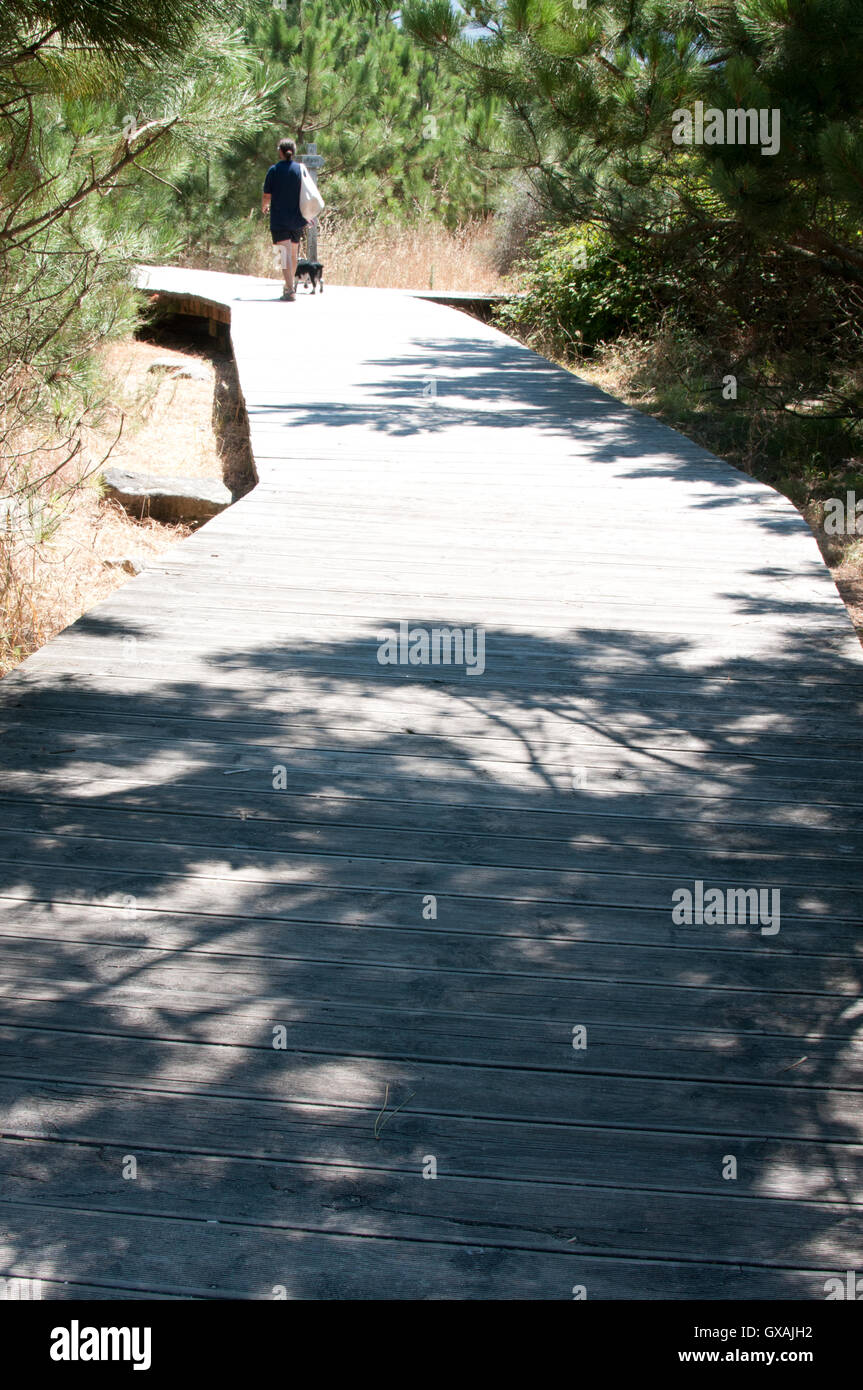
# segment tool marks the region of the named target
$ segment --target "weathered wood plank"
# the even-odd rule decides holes
[[[334,1235],[293,1230],[273,1231],[244,1225],[134,1216],[124,1213],[92,1213],[73,1207],[1,1203],[0,1208],[0,1258],[8,1261],[14,1252],[17,1272],[48,1279],[58,1273],[58,1248],[82,1271],[122,1286],[125,1279],[135,1278],[136,1286],[176,1292],[178,1268],[184,1272],[183,1290],[193,1295],[267,1299],[285,1297],[320,1300],[397,1299],[401,1300],[572,1299],[575,1284],[587,1288],[592,1298],[684,1299],[754,1299],[821,1297],[832,1271],[696,1262],[623,1260],[576,1254],[525,1250],[515,1242],[509,1247]]]
[[[130,695],[138,686],[133,678],[99,683],[81,677],[57,687],[29,678],[25,681],[8,678],[0,684],[0,709],[13,710],[20,724],[79,727],[91,716],[122,716],[130,730],[156,723],[169,735],[177,720],[211,726],[214,719],[227,728],[284,730],[299,722],[322,728],[405,729],[436,734],[455,728],[468,734],[530,740],[542,734],[577,738],[586,731],[623,742],[638,734],[638,742],[691,739],[714,733],[722,746],[757,747],[762,738],[767,749],[774,739],[795,739],[814,744],[843,740],[856,751],[856,722],[863,713],[863,700],[827,696],[804,686],[797,693],[774,688],[767,708],[764,690],[741,690],[724,682],[701,687],[698,707],[694,709],[685,692],[624,685],[592,695],[578,688],[518,713],[500,693],[486,695],[481,711],[472,706],[453,707],[450,692],[430,686],[406,690],[377,683],[372,701],[367,687],[312,690],[310,683],[289,678],[279,685],[278,699],[263,689],[254,709],[232,710],[215,694],[164,691],[157,707],[130,708]]]
[[[581,1056],[571,1057],[574,1025],[601,1028],[607,1023],[653,1033],[657,1053],[674,1028],[727,1036],[781,1034],[805,1040],[809,1036],[847,1038],[847,1019],[854,1016],[854,1006],[816,990],[767,993],[742,987],[664,983],[574,977],[565,982],[513,970],[507,975],[479,969],[450,971],[326,960],[326,955],[308,960],[261,955],[189,953],[164,952],[154,947],[84,944],[66,940],[51,948],[37,940],[28,952],[23,942],[11,936],[5,940],[0,977],[9,991],[66,987],[70,998],[86,999],[88,980],[103,994],[106,983],[113,982],[118,997],[139,1002],[143,991],[168,1008],[173,997],[193,991],[227,1009],[246,997],[277,1011],[282,1005],[292,1011],[299,999],[376,1010],[427,1011],[444,1027],[448,1018],[463,1025],[473,1018],[523,1019],[555,1024],[553,1046],[546,1059],[547,1068],[578,1076]],[[671,1071],[658,1061],[653,1070],[669,1075]]]
[[[150,775],[158,780],[173,779],[189,787],[189,809],[199,809],[203,801],[194,788],[201,777],[237,777],[236,787],[251,790],[274,789],[277,775],[294,791],[323,790],[344,795],[355,785],[363,785],[374,795],[396,799],[465,800],[480,804],[508,801],[510,805],[560,805],[562,801],[587,805],[592,798],[615,800],[617,810],[641,797],[722,801],[721,816],[735,817],[735,802],[792,803],[812,809],[807,823],[818,824],[819,806],[836,807],[838,816],[854,816],[863,805],[863,792],[851,769],[842,768],[837,775],[804,765],[751,762],[684,753],[654,757],[624,748],[610,753],[574,745],[570,757],[545,764],[483,755],[468,757],[444,745],[437,757],[417,755],[409,746],[402,752],[391,752],[371,739],[345,746],[293,747],[289,744],[252,750],[241,744],[220,753],[215,745],[181,748],[156,743],[152,749],[127,747],[125,739],[88,749],[86,736],[81,742],[31,738],[22,730],[21,739],[0,749],[0,767],[7,772],[29,771],[50,776],[64,767],[92,780],[142,765],[144,752]]]
[[[454,1115],[414,1112],[410,1101],[381,1128],[384,1086],[372,1104],[359,1107],[346,1103],[318,1105],[290,1099],[268,1101],[169,1088],[146,1090],[107,1085],[30,1081],[24,1087],[0,1076],[0,1096],[5,1132],[16,1138],[134,1145],[137,1153],[160,1147],[180,1152],[339,1165],[344,1163],[419,1176],[425,1154],[438,1155],[453,1176],[533,1182],[561,1182],[740,1197],[814,1200],[842,1208],[863,1203],[863,1145],[806,1140],[717,1136],[641,1127],[637,1132],[535,1121],[489,1120]],[[731,1149],[738,1160],[738,1177],[733,1184],[722,1179],[723,1156]],[[390,1113],[410,1095],[390,1089]],[[705,1254],[709,1250],[712,1232],[703,1230]]]
[[[793,1244],[804,1267],[815,1269],[852,1267],[863,1235],[863,1206],[837,1211],[835,1205],[706,1194],[678,1194],[550,1182],[531,1186],[511,1180],[465,1178],[440,1171],[437,1181],[422,1180],[417,1174],[349,1165],[308,1165],[185,1154],[150,1149],[139,1155],[136,1180],[123,1181],[124,1148],[20,1141],[0,1149],[0,1180],[6,1201],[34,1202],[42,1194],[47,1201],[102,1214],[133,1209],[137,1215],[223,1223],[242,1220],[265,1231],[298,1230],[357,1236],[431,1240],[500,1249],[516,1241],[521,1248],[611,1257],[703,1260],[701,1226],[706,1220],[717,1235],[712,1261],[769,1265],[781,1259]]]
[[[0,1023],[27,1026],[38,999],[40,1021],[50,1029],[181,1042],[197,1041],[254,1048],[272,1045],[274,1027],[283,1028],[289,1051],[359,1055],[380,1059],[499,1065],[503,1057],[512,1066],[550,1070],[567,1064],[573,1036],[569,1022],[475,1013],[467,1017],[399,1008],[395,1002],[372,1010],[360,1003],[243,999],[222,999],[215,1017],[207,994],[190,990],[172,991],[168,1003],[161,1004],[158,996],[119,987],[107,1003],[91,1004],[82,992],[63,999],[63,985],[35,980],[13,985],[0,979]],[[615,1018],[588,1029],[588,1046],[578,1059],[578,1072],[625,1076],[673,1076],[679,1079],[776,1083],[822,1089],[860,1090],[863,1071],[861,1045],[849,1044],[838,1019],[811,1020],[820,1031],[807,1033],[732,1032],[730,1019],[710,1032],[704,1019],[698,1026],[654,1029]]]
[[[199,744],[205,747],[224,746],[225,750],[327,747],[327,743],[357,744],[362,727],[367,730],[370,751],[408,751],[417,756],[492,756],[500,760],[546,764],[551,767],[578,755],[597,761],[608,756],[637,758],[658,757],[694,769],[723,758],[812,774],[821,769],[835,780],[853,771],[856,759],[863,755],[863,741],[850,737],[839,748],[825,737],[820,740],[765,731],[724,735],[717,731],[709,740],[679,727],[645,733],[635,720],[627,726],[596,727],[589,721],[555,720],[553,710],[541,727],[510,728],[497,726],[493,719],[471,721],[472,706],[429,721],[418,708],[414,719],[407,704],[396,723],[365,717],[361,709],[355,718],[330,719],[321,711],[267,723],[225,717],[215,729],[187,714],[182,728],[154,711],[130,718],[105,711],[74,710],[64,717],[62,732],[55,718],[30,711],[15,722],[15,746],[36,746],[44,752],[62,751],[74,745],[75,752],[103,746],[112,733],[128,744],[154,740],[180,750]]]
[[[369,857],[274,851],[268,856],[241,848],[205,853],[207,848],[133,838],[126,842],[116,836],[51,835],[30,830],[0,832],[0,886],[6,892],[25,869],[54,865],[56,888],[63,889],[65,865],[74,874],[84,868],[115,873],[115,866],[134,859],[138,875],[182,880],[207,892],[207,885],[234,879],[248,894],[275,897],[286,885],[309,886],[324,894],[343,892],[413,894],[419,903],[425,895],[454,898],[468,910],[472,902],[485,903],[492,912],[500,905],[516,903],[524,913],[533,906],[606,905],[636,911],[653,909],[671,916],[681,887],[693,894],[696,881],[722,892],[750,889],[763,894],[763,914],[751,922],[753,937],[777,934],[783,919],[860,921],[863,910],[863,885],[856,882],[852,865],[847,866],[842,882],[821,881],[813,873],[805,885],[784,882],[762,864],[758,877],[747,884],[725,863],[718,873],[706,858],[681,856],[681,873],[666,863],[631,872],[575,866],[569,871],[538,867]],[[724,926],[723,920],[698,924],[710,928]]]
[[[379,933],[406,932],[413,943],[421,936],[434,939],[443,934],[463,943],[468,938],[485,960],[495,949],[495,940],[523,942],[525,955],[534,949],[532,941],[552,953],[560,946],[585,948],[593,944],[634,948],[633,965],[638,961],[641,946],[655,952],[673,951],[663,957],[670,967],[677,960],[682,971],[710,961],[710,979],[717,985],[748,982],[750,969],[760,979],[763,956],[769,956],[780,978],[786,956],[803,970],[835,970],[838,984],[844,978],[842,960],[858,961],[863,950],[859,923],[794,921],[793,929],[761,937],[753,954],[753,934],[748,924],[727,924],[723,933],[713,933],[708,942],[702,930],[678,927],[659,911],[634,913],[603,907],[537,916],[501,911],[488,915],[472,906],[434,918],[418,916],[409,901],[391,909],[379,902],[363,916],[361,907],[345,901],[333,917],[303,917],[304,900],[300,896],[295,914],[232,915],[224,902],[204,913],[188,907],[160,906],[141,898],[125,905],[122,896],[86,899],[86,916],[75,896],[67,899],[46,884],[46,896],[11,892],[3,896],[4,922],[0,927],[5,935],[46,935],[86,940],[101,934],[106,943],[130,941],[158,944],[162,932],[170,942],[175,932],[187,941],[242,941],[249,950],[256,945],[267,955],[283,931],[291,941],[302,940],[299,928],[310,928],[311,940],[320,937],[315,920],[351,933],[353,943],[368,932],[368,940],[352,947],[352,959],[356,950],[378,951]],[[676,979],[673,968],[659,978]],[[819,977],[809,975],[809,993]],[[87,879],[83,875],[74,881],[82,888]],[[536,960],[546,959],[545,950],[536,952]]]
[[[862,847],[853,840],[843,849],[823,856],[828,863],[822,868],[811,861],[812,855],[797,858],[797,847],[787,838],[757,852],[721,849],[715,840],[690,847],[679,842],[664,847],[658,835],[651,844],[643,827],[641,842],[619,843],[613,830],[602,837],[569,837],[554,841],[517,836],[440,829],[429,816],[416,831],[393,824],[386,832],[387,859],[442,865],[507,866],[537,871],[578,869],[588,872],[657,875],[771,886],[802,884],[810,888],[857,881],[853,856]],[[292,824],[271,818],[221,818],[201,811],[186,797],[180,815],[163,803],[155,813],[126,809],[115,801],[104,807],[94,806],[89,796],[84,804],[35,803],[0,796],[0,823],[6,831],[159,843],[167,830],[174,845],[240,851],[255,850],[263,862],[288,853],[334,857],[380,858],[381,825],[363,826],[347,816],[347,825],[334,819],[330,825]]]
[[[187,786],[140,787],[131,775],[92,777],[83,785],[75,772],[62,768],[50,776],[43,772],[38,798],[27,795],[33,785],[31,772],[3,772],[4,795],[0,795],[0,822],[10,807],[31,807],[35,816],[72,817],[85,801],[88,812],[116,812],[121,825],[124,813],[148,814],[231,823],[241,842],[256,834],[304,834],[307,849],[325,840],[328,832],[394,832],[393,845],[410,832],[424,836],[432,847],[439,837],[457,836],[459,848],[477,840],[488,857],[504,839],[514,853],[559,855],[600,846],[689,851],[745,859],[780,854],[796,863],[804,859],[826,860],[833,866],[863,851],[863,810],[833,808],[825,807],[821,824],[800,824],[800,813],[761,821],[724,821],[690,797],[676,819],[657,808],[654,815],[640,814],[638,804],[617,814],[591,797],[574,796],[572,807],[510,809],[392,798],[380,799],[245,788],[239,797],[221,774],[201,772],[193,778],[200,797],[199,807],[190,808]],[[227,826],[215,834],[227,835]]]
[[[833,1089],[829,1102],[805,1086],[779,1083],[752,1085],[595,1074],[579,1071],[578,1058],[562,1038],[546,1069],[388,1059],[359,1055],[290,1052],[272,1047],[272,1029],[260,1049],[244,1049],[200,1043],[184,1045],[156,1040],[112,1036],[110,1050],[99,1035],[16,1029],[0,1026],[0,1075],[41,1082],[87,1082],[128,1088],[143,1066],[158,1079],[159,1089],[319,1105],[384,1105],[388,1087],[401,1098],[410,1095],[413,1112],[484,1118],[490,1122],[509,1121],[615,1128],[637,1137],[649,1114],[652,1129],[713,1134],[718,1144],[733,1144],[738,1137],[803,1139],[858,1143],[863,1141],[859,1092]],[[193,985],[200,975],[190,968]]]
[[[77,907],[57,901],[46,903],[5,900],[0,936],[20,939],[139,947],[155,950],[219,953],[274,960],[340,961],[397,968],[533,975],[548,981],[598,980],[674,986],[738,990],[763,988],[763,954],[771,955],[771,979],[776,992],[857,997],[861,943],[852,928],[844,956],[818,929],[799,929],[753,942],[752,932],[742,926],[722,933],[688,932],[656,922],[631,922],[622,917],[615,931],[590,922],[567,937],[563,929],[532,935],[528,929],[471,931],[467,922],[456,920],[421,920],[409,928],[395,929],[373,923],[329,922],[325,932],[313,923],[270,919],[266,922],[226,916],[153,911],[137,905],[125,913],[94,903],[85,920]]]

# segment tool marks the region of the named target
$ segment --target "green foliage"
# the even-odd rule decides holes
[[[633,331],[655,322],[659,311],[656,257],[634,244],[616,244],[608,234],[594,228],[586,227],[543,233],[534,240],[525,295],[506,304],[498,311],[497,324],[558,358],[566,359],[628,331]]]
[[[695,227],[706,233],[735,229],[740,239],[784,250],[834,276],[863,283],[863,87],[858,79],[863,55],[863,8],[858,0],[716,0],[587,0],[582,10],[567,0],[491,0],[463,6],[467,24],[458,35],[434,31],[439,5],[414,2],[405,11],[406,28],[434,51],[441,52],[481,96],[496,95],[506,110],[497,157],[505,151],[530,173],[549,207],[568,222],[602,224],[617,238],[639,234],[660,243]],[[780,112],[780,145],[772,156],[750,143],[677,144],[678,112],[693,109],[696,100],[720,110],[756,108]]]
[[[134,61],[179,53],[200,28],[202,8],[198,0],[142,0],[136,4],[125,0],[3,0],[3,27],[6,37],[13,36],[17,46],[3,44],[5,55],[47,53],[52,39],[58,38],[71,48]],[[207,10],[211,23],[235,22],[241,9],[236,0],[208,0]]]

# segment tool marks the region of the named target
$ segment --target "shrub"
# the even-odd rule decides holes
[[[655,255],[635,244],[615,245],[603,231],[583,226],[539,234],[533,244],[533,257],[524,267],[524,295],[499,309],[496,319],[498,325],[550,355],[565,360],[591,350],[598,344],[659,321],[662,299],[657,287],[658,264]]]

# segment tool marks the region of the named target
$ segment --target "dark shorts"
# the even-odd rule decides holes
[[[296,244],[299,244],[304,229],[271,227],[272,242],[275,244],[285,241],[290,241]]]

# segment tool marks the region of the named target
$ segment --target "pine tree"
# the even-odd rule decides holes
[[[429,49],[447,55],[452,66],[481,96],[495,95],[507,110],[499,144],[489,148],[490,158],[512,159],[528,172],[548,205],[566,220],[603,225],[615,235],[685,245],[731,232],[755,245],[777,249],[836,278],[863,282],[863,90],[859,78],[863,54],[863,6],[856,0],[582,0],[492,0],[455,9],[444,0],[416,0],[404,8],[404,27]],[[675,112],[694,111],[699,101],[704,109],[778,111],[781,137],[775,154],[764,154],[759,143],[676,144]]]
[[[263,171],[273,160],[278,139],[286,134],[297,140],[300,149],[313,140],[326,160],[324,192],[331,210],[347,216],[405,218],[437,215],[454,222],[487,208],[489,179],[480,154],[496,115],[493,98],[479,99],[451,74],[444,58],[417,45],[395,22],[391,12],[366,3],[345,4],[343,0],[279,0],[250,12],[244,36],[249,49],[279,77],[281,85],[274,119],[252,135],[237,141],[228,154],[212,163],[206,188],[200,170],[183,183],[180,210],[191,240],[242,239],[259,203]]]

